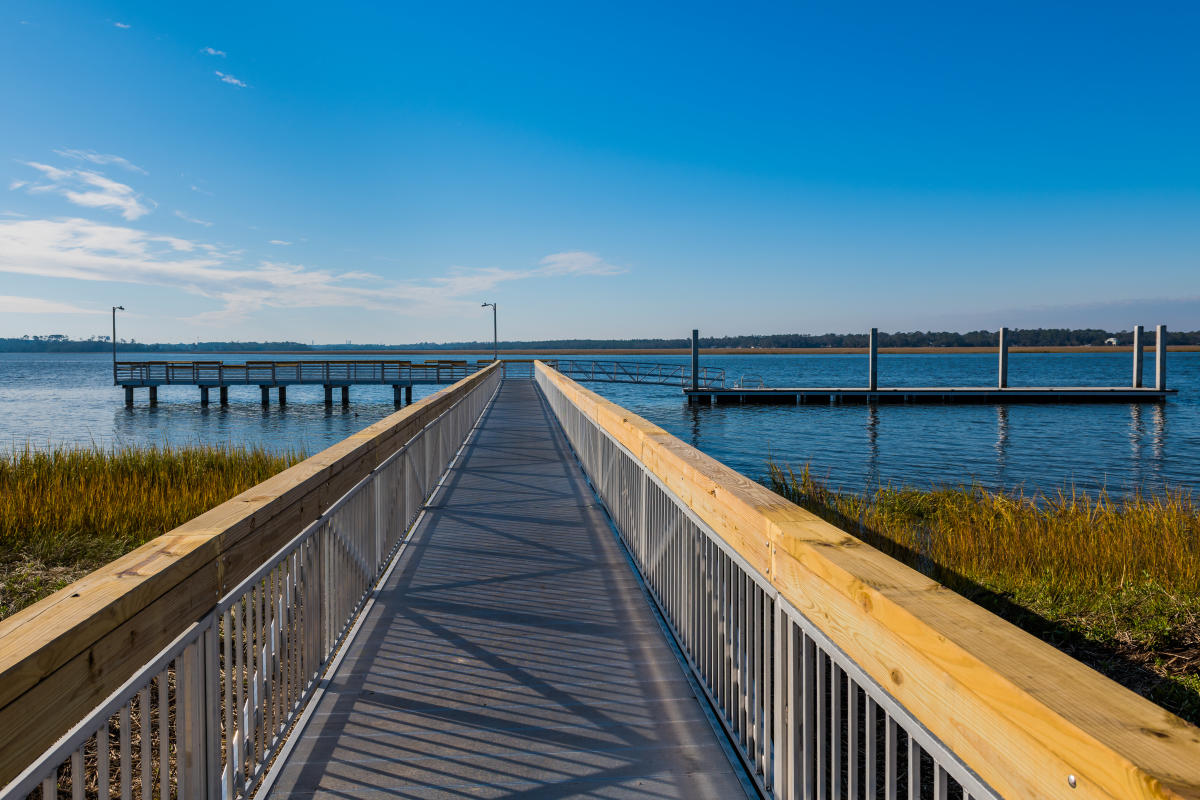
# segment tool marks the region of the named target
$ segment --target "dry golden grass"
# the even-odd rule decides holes
[[[1200,505],[1188,492],[1176,491],[1152,496],[1137,494],[1124,498],[1068,492],[1052,495],[990,492],[975,485],[925,490],[887,486],[860,494],[831,491],[805,467],[798,472],[770,464],[771,485],[775,491],[1083,661],[1192,722],[1200,724],[1200,526]]]
[[[196,446],[179,448],[59,448],[47,450],[21,449],[0,457],[0,618],[10,615],[162,533],[211,508],[303,459],[303,453],[274,454],[259,448]]]

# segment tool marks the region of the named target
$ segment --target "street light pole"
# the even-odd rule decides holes
[[[493,302],[494,303],[483,302],[480,307],[492,306],[493,312],[493,331],[494,337],[493,358],[494,362],[498,360],[498,346],[497,323],[497,304]]]
[[[117,386],[116,346],[116,310],[125,310],[123,306],[112,306],[112,351],[113,373],[113,383]]]

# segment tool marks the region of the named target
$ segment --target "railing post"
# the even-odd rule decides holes
[[[691,387],[694,392],[699,389],[699,378],[698,374],[699,368],[699,358],[698,329],[693,329],[691,340]]]
[[[870,328],[868,348],[869,364],[869,382],[868,387],[870,391],[875,391],[878,387],[877,379],[878,377],[878,339],[877,328]]]
[[[1167,325],[1158,325],[1156,328],[1156,358],[1155,362],[1156,372],[1156,389],[1160,391],[1166,390],[1167,386],[1166,379],[1166,361],[1167,347],[1166,343],[1167,329]]]
[[[998,348],[999,354],[998,379],[998,388],[1003,389],[1007,387],[1008,375],[1008,332],[1006,327],[1000,327],[999,334]]]
[[[1143,326],[1137,324],[1133,329],[1133,373],[1132,388],[1141,388],[1143,384],[1143,357],[1144,357],[1142,340],[1143,336]]]

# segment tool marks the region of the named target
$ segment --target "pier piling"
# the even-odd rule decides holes
[[[285,406],[287,401],[286,398],[286,386],[278,386],[278,402],[280,407]]]
[[[998,388],[1003,389],[1007,387],[1008,375],[1008,348],[1009,344],[1007,328],[1001,327],[999,331],[998,349],[999,353],[998,378]]]
[[[1143,360],[1144,356],[1143,345],[1143,326],[1139,325],[1133,327],[1133,380],[1132,384],[1133,388],[1141,388],[1143,384]]]
[[[343,385],[341,388],[341,402],[342,406],[348,406],[350,401],[350,387],[347,385]]]
[[[693,390],[699,389],[699,357],[698,334],[698,329],[693,329],[691,340],[691,386]]]
[[[157,390],[157,386],[150,386],[149,389],[149,405],[152,407],[157,406],[158,401]]]
[[[1167,325],[1158,325],[1156,328],[1156,357],[1155,361],[1156,375],[1156,379],[1155,388],[1161,391],[1167,389],[1166,378],[1166,356],[1167,348],[1166,343]]]
[[[394,407],[400,408],[402,404],[402,387],[398,384],[393,384],[393,401]]]
[[[333,387],[329,384],[324,384],[324,404],[327,408],[332,406],[333,402]]]
[[[268,407],[270,402],[269,397],[269,391],[270,387],[266,385],[260,385],[261,397],[261,405],[264,407]]]
[[[200,386],[200,402],[202,407],[205,407],[209,405],[210,398],[209,397],[209,386]]]
[[[405,401],[406,405],[411,405],[413,401],[413,389],[412,385],[408,385],[404,387],[405,389]]]
[[[228,387],[223,385],[219,389],[219,399],[220,405],[225,406],[229,404],[228,395]]]
[[[874,391],[878,388],[878,335],[877,328],[870,328],[868,348],[869,366],[869,377],[868,386],[869,390]]]
[[[132,386],[124,386],[125,403],[126,407],[132,407],[134,399],[134,390]]]

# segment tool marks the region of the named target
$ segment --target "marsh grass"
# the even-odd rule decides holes
[[[0,619],[8,616],[142,544],[217,505],[303,459],[303,452],[272,453],[260,448],[203,445],[183,447],[146,447],[19,449],[0,456]]]
[[[770,486],[778,493],[1050,643],[1195,724],[1200,720],[1200,503],[1184,490],[1119,498],[1066,491],[1051,495],[988,491],[976,485],[930,489],[884,486],[858,494],[831,490],[805,467],[798,471],[770,463]]]

